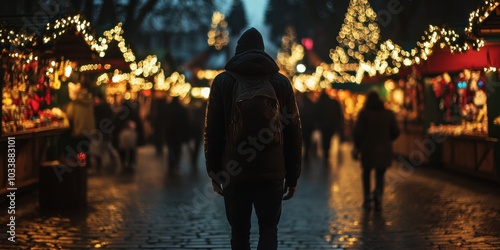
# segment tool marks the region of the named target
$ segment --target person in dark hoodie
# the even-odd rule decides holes
[[[277,249],[278,245],[277,234],[277,228],[281,213],[282,200],[287,200],[293,197],[301,171],[302,145],[301,122],[291,83],[286,77],[278,72],[279,68],[273,59],[265,52],[263,39],[259,31],[254,28],[250,28],[242,34],[237,43],[235,55],[225,64],[225,71],[216,76],[212,84],[207,106],[204,137],[205,157],[207,171],[212,180],[214,191],[224,197],[225,207],[227,219],[231,227],[231,243],[232,249],[250,249],[249,239],[250,235],[252,209],[254,208],[259,224],[259,236],[258,249]],[[277,124],[280,128],[280,134],[279,143],[271,144],[259,143],[250,139],[257,137],[248,136],[248,143],[254,145],[253,157],[243,160],[241,146],[247,142],[242,142],[235,146],[230,142],[235,142],[236,132],[232,129],[232,110],[234,102],[235,91],[241,87],[242,79],[256,82],[267,77],[278,101],[279,110],[282,115]],[[246,128],[255,122],[247,120]],[[259,132],[268,131],[263,127]],[[244,133],[249,131],[237,131]]]
[[[374,202],[375,210],[380,211],[382,208],[382,199],[384,188],[384,180],[386,169],[391,166],[393,160],[393,156],[392,142],[399,136],[400,131],[396,121],[395,115],[392,111],[385,108],[383,103],[376,91],[370,91],[366,96],[366,100],[363,109],[359,112],[358,117],[353,129],[354,147],[352,156],[356,159],[361,155],[363,193],[364,197],[363,207],[370,210],[372,198]],[[376,186],[372,197],[370,190],[371,188],[371,172],[375,168],[376,182]]]

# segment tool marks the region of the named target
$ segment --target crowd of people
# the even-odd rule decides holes
[[[67,158],[66,153],[71,152],[82,152],[86,154],[88,171],[98,173],[102,172],[113,173],[132,173],[137,167],[137,148],[150,143],[155,146],[157,156],[163,156],[167,152],[167,169],[171,175],[176,175],[179,171],[183,145],[188,144],[190,159],[193,170],[197,169],[198,156],[201,149],[201,142],[203,138],[203,124],[206,101],[200,99],[192,100],[188,105],[177,97],[168,96],[164,93],[154,93],[150,96],[139,96],[135,101],[127,100],[118,95],[112,104],[108,102],[105,94],[84,84],[78,84],[71,92],[70,100],[65,106],[66,114],[70,124],[70,131],[62,137],[60,144],[63,158]]]

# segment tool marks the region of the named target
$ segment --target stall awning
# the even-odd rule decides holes
[[[462,53],[451,53],[449,48],[435,50],[431,56],[428,59],[417,66],[418,71],[423,74],[438,74],[444,72],[456,72],[461,71],[464,69],[481,69],[493,67],[500,68],[500,43],[488,43],[478,51],[471,49]]]

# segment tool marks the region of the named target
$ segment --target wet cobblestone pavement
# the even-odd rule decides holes
[[[280,249],[500,249],[500,184],[427,167],[402,172],[393,166],[387,174],[387,189],[385,193],[383,212],[364,212],[361,208],[361,187],[359,163],[352,161],[349,156],[350,144],[344,143],[340,148],[340,153],[333,153],[329,168],[325,167],[319,159],[313,158],[303,170],[296,195],[292,200],[284,202],[283,212],[279,228],[279,239]],[[214,195],[203,167],[201,155],[198,171],[194,171],[187,163],[181,166],[181,172],[178,177],[168,176],[166,169],[166,157],[156,157],[152,147],[139,148],[139,166],[134,174],[92,174],[88,180],[88,205],[86,209],[54,212],[41,212],[38,205],[38,190],[34,188],[17,197],[16,216],[16,244],[6,241],[7,208],[0,211],[2,225],[0,249],[202,249],[210,250],[229,249],[229,227],[225,218],[222,198]],[[252,246],[255,250],[258,237],[256,219],[253,217]]]

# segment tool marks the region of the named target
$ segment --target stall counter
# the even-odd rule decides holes
[[[15,150],[15,182],[13,187],[22,188],[34,184],[38,182],[39,165],[44,161],[45,161],[47,145],[51,137],[57,136],[62,134],[69,130],[69,126],[59,126],[55,127],[47,127],[37,128],[15,132],[4,133],[0,138],[1,145],[0,148],[1,152],[8,152],[9,143]],[[2,153],[0,156],[0,194],[7,193],[8,181],[8,173],[7,168],[9,159],[7,153]]]

